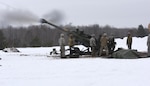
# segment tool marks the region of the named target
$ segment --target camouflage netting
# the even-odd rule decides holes
[[[137,50],[123,49],[119,49],[113,53],[112,56],[114,58],[127,59],[134,59],[139,58],[139,56]]]

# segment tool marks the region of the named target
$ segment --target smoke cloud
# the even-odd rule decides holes
[[[36,24],[39,23],[40,19],[37,15],[28,10],[16,9],[12,9],[14,10],[2,10],[0,16],[0,24],[5,25],[16,25],[14,26],[19,25],[19,26],[22,25],[28,25],[36,23]],[[43,15],[43,19],[44,18],[50,22],[57,24],[60,24],[64,18],[64,16],[62,12],[57,10],[52,10],[54,11],[51,11]]]
[[[9,24],[25,24],[34,23],[38,21],[39,20],[38,16],[27,10],[6,10],[8,11],[4,10],[1,12],[0,18],[1,17],[0,21],[3,22],[5,22]]]
[[[63,12],[62,12],[58,10],[54,10],[52,11],[51,11],[47,13],[44,15],[43,14],[43,18],[50,22],[57,24],[61,24],[62,23],[64,19],[64,15]]]

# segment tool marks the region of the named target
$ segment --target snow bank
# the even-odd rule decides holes
[[[134,37],[133,38],[132,49],[135,49],[139,51],[142,51],[146,52],[147,50],[147,37],[140,38]],[[127,47],[126,43],[127,37],[126,37],[122,39],[115,39],[116,43],[117,41],[116,48],[114,49],[122,48],[127,49]]]

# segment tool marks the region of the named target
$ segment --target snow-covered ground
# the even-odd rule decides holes
[[[150,58],[132,59],[105,59],[100,57],[94,58],[90,57],[75,59],[60,59],[56,58],[48,57],[47,56],[52,49],[55,48],[59,51],[58,47],[42,47],[38,48],[16,48],[21,52],[17,53],[7,53],[0,51],[0,58],[2,58],[2,60],[0,60],[0,86],[150,86],[150,67],[149,69],[150,62]],[[137,49],[139,51],[147,51],[146,40],[147,42],[147,37],[143,37],[145,38],[134,38],[133,41],[133,49]],[[117,44],[116,48],[121,47],[126,49],[126,38],[122,39],[116,39]],[[84,49],[84,47],[80,45],[80,49]]]

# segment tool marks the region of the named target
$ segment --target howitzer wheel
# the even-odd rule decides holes
[[[65,57],[72,58],[79,58],[80,54],[80,49],[77,47],[73,47],[71,50],[72,53],[71,53]]]

